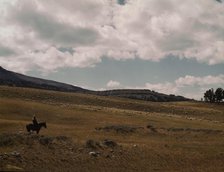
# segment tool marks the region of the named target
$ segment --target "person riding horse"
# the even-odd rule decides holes
[[[34,127],[38,126],[38,124],[35,114],[33,117],[33,121],[32,119]]]
[[[42,127],[47,128],[46,122],[42,122],[38,123],[38,122],[35,115],[34,114],[32,121],[33,123],[28,124],[27,123],[26,128],[28,132],[35,131],[36,131],[37,135]]]

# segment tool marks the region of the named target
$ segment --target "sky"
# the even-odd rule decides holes
[[[97,90],[130,88],[139,89],[148,89],[168,94],[182,95],[191,98],[200,99],[205,91],[210,88],[224,87],[224,0],[189,0],[185,1],[175,0],[65,0],[0,0],[0,66],[10,70],[29,75],[63,82],[89,89]]]

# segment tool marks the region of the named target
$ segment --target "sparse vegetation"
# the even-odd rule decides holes
[[[132,133],[136,131],[138,129],[143,129],[144,127],[129,126],[123,125],[112,125],[108,126],[96,128],[96,130],[101,130],[109,132],[110,131],[115,131],[117,133],[124,133],[122,134]]]
[[[66,93],[33,89],[6,87],[0,87],[0,170],[15,170],[30,171],[34,170],[39,171],[152,171],[224,171],[224,107],[217,104],[213,104],[200,102],[151,102],[111,97],[107,97],[74,93]],[[47,129],[41,130],[39,135],[27,133],[25,127],[26,124],[31,122],[33,114],[36,114],[38,121],[46,121],[48,125]]]

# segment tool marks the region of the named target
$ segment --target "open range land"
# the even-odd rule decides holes
[[[107,97],[77,93],[67,93],[34,89],[0,86],[0,170],[27,171],[137,171],[224,171],[224,108],[223,104],[213,104],[198,102],[152,102],[112,97]],[[28,134],[25,127],[29,122],[30,124],[34,113],[39,121],[46,121],[48,127],[42,129],[38,135],[36,133]]]

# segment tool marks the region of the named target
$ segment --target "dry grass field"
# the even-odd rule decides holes
[[[140,101],[111,97],[103,97],[91,95],[58,92],[24,88],[6,87],[0,86],[0,171],[89,171],[170,171],[197,171],[202,172],[209,171],[224,171],[224,104],[210,104],[198,102],[170,102],[164,103]],[[41,129],[39,135],[34,133],[28,134],[25,128],[26,124],[31,123],[33,114],[36,114],[38,121],[47,121],[47,128]]]

